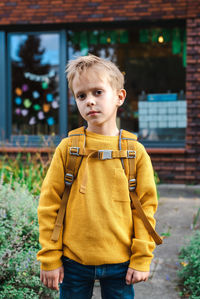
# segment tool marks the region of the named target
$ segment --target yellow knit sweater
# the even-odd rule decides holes
[[[88,176],[86,190],[85,194],[79,192],[85,168],[86,157],[84,157],[79,170],[78,175],[72,186],[68,202],[64,224],[63,231],[60,235],[58,242],[51,241],[51,236],[65,186],[64,179],[68,138],[64,138],[57,148],[42,186],[38,210],[41,249],[38,253],[37,257],[40,262],[43,270],[54,270],[62,265],[61,257],[64,255],[84,265],[98,265],[111,263],[121,263],[130,259],[129,267],[141,271],[149,271],[149,267],[153,256],[153,252],[155,245],[137,214],[135,210],[131,210],[127,178],[122,167],[120,159],[105,160],[103,161],[92,157],[88,159]],[[152,167],[150,159],[143,146],[138,142],[136,142],[136,162],[137,184],[136,190],[149,221],[155,226],[155,221],[153,217],[157,207],[156,187],[155,186]],[[118,150],[119,136],[105,136],[86,131],[86,148],[97,150],[105,149],[114,150]]]

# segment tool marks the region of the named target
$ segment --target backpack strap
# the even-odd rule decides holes
[[[84,149],[85,145],[85,134],[84,127],[82,127],[75,130],[69,132],[68,137],[69,139],[67,153],[67,160],[65,178],[65,183],[66,187],[63,194],[60,207],[57,216],[53,232],[51,238],[52,241],[58,241],[66,210],[66,208],[71,188],[73,182],[77,175],[80,165],[82,161],[82,157],[79,153],[80,149]]]
[[[135,189],[136,189],[136,183],[137,185],[136,178],[136,153],[135,146],[137,138],[135,135],[123,130],[121,134],[120,143],[124,143],[126,142],[127,149],[130,154],[129,153],[130,158],[125,160],[129,160],[124,163],[125,170],[126,176],[127,174],[128,180],[129,190],[132,207],[133,209],[133,206],[136,210],[140,218],[143,222],[145,227],[154,240],[157,245],[158,245],[162,244],[162,240],[160,236],[157,233],[149,221],[147,217],[144,212],[138,196]],[[126,169],[127,165],[129,169]]]

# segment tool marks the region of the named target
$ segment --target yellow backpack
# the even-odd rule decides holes
[[[129,190],[131,203],[131,207],[136,209],[139,216],[143,222],[147,230],[154,240],[157,245],[162,244],[162,239],[157,233],[152,226],[146,216],[143,210],[139,199],[135,191],[136,187],[136,169],[135,160],[136,156],[135,145],[137,138],[134,134],[124,130],[120,130],[119,145],[119,150],[100,150],[96,151],[85,148],[85,144],[86,136],[84,127],[79,128],[69,132],[68,137],[69,139],[67,153],[67,161],[65,179],[65,183],[66,187],[62,197],[61,205],[59,210],[52,235],[51,240],[56,242],[58,240],[65,214],[68,199],[71,187],[77,175],[82,160],[84,156],[96,158],[103,160],[119,158],[121,160],[123,168],[128,179]],[[87,181],[87,175],[86,175],[80,189],[80,193],[85,193],[85,189]]]

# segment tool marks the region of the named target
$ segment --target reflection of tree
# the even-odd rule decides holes
[[[13,122],[15,126],[15,133],[20,134],[35,134],[42,133],[48,134],[50,129],[46,119],[53,117],[56,124],[58,121],[58,113],[55,113],[51,105],[51,101],[47,102],[47,95],[51,94],[54,100],[57,96],[56,85],[55,78],[49,78],[45,85],[39,79],[41,75],[47,75],[51,69],[51,64],[42,64],[42,61],[45,50],[41,48],[41,38],[36,35],[28,35],[27,39],[20,44],[17,52],[20,62],[12,61],[12,83],[13,105]],[[34,80],[26,76],[27,72],[35,75]],[[17,97],[21,99],[21,103],[15,101]],[[45,113],[43,109],[45,103],[47,107]],[[23,111],[27,111],[22,115]],[[16,93],[16,88],[19,91]],[[19,94],[21,89],[21,95]],[[39,113],[40,117],[37,117]]]
[[[45,51],[45,49],[41,49],[40,45],[41,41],[40,37],[35,35],[29,35],[25,43],[21,43],[21,44],[19,48],[18,55],[21,59],[23,67],[24,67],[24,71],[29,71],[33,73],[40,74],[44,74],[48,72],[50,66],[48,65],[41,65],[41,63],[42,57]]]

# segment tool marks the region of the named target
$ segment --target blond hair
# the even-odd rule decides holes
[[[124,87],[124,76],[120,71],[116,65],[112,62],[108,60],[101,58],[91,54],[90,54],[86,56],[81,56],[77,58],[74,60],[70,60],[67,65],[66,68],[67,77],[69,88],[73,91],[72,85],[74,78],[77,73],[80,75],[84,72],[88,70],[89,68],[94,67],[100,68],[105,72],[107,73],[108,80],[111,86],[117,90],[123,89]]]

